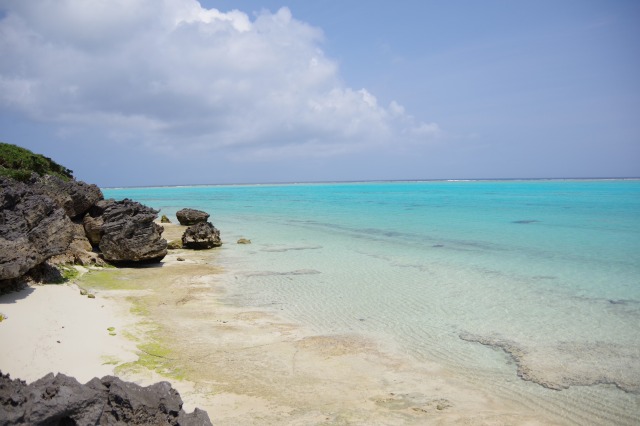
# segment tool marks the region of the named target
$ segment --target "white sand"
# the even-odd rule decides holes
[[[0,352],[0,370],[29,383],[51,372],[59,372],[73,376],[83,384],[93,378],[113,374],[115,364],[136,360],[135,344],[120,333],[136,321],[128,312],[127,307],[96,295],[95,300],[81,295],[76,285],[44,285],[29,287],[21,291],[0,296],[0,314],[9,317],[0,323],[0,340],[2,344]],[[115,337],[109,334],[108,327],[115,327]]]

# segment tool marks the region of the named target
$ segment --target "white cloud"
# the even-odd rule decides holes
[[[395,100],[385,109],[367,89],[354,90],[343,85],[336,62],[325,56],[321,48],[323,37],[322,31],[295,19],[285,7],[275,13],[263,12],[252,19],[238,10],[227,12],[203,8],[196,0],[38,0],[20,1],[0,0],[0,9],[6,13],[0,24],[0,110],[23,113],[34,120],[52,123],[70,135],[74,127],[93,128],[114,139],[146,144],[168,152],[174,149],[228,150],[255,159],[283,156],[334,155],[402,141],[413,142],[431,139],[439,132],[437,125],[415,121]]]

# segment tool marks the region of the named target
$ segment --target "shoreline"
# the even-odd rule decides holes
[[[234,305],[223,300],[228,290],[220,277],[222,271],[209,263],[213,251],[171,250],[161,266],[92,270],[76,280],[78,284],[95,294],[95,300],[80,295],[77,285],[42,286],[27,288],[28,295],[12,305],[0,298],[0,311],[9,317],[0,327],[0,338],[10,339],[23,326],[39,333],[0,359],[3,372],[30,382],[52,371],[64,372],[84,383],[95,376],[112,374],[144,386],[167,379],[181,394],[186,412],[198,407],[208,412],[215,425],[248,424],[400,424],[449,423],[463,421],[509,423],[549,424],[551,419],[468,386],[435,363],[418,362],[363,334],[319,334],[284,319],[275,312]],[[182,226],[164,224],[168,241],[181,234]],[[76,349],[65,358],[56,355],[59,348]],[[28,361],[19,366],[7,362],[9,356],[16,360],[28,357]],[[73,340],[66,336],[57,344],[61,331],[74,331]],[[110,337],[107,327],[115,327],[118,335]],[[40,313],[23,323],[35,308]],[[66,324],[82,325],[81,332]]]
[[[32,381],[49,372],[40,373],[43,365],[73,375],[82,382],[103,374],[95,372],[104,371],[144,386],[163,380],[169,381],[181,394],[186,412],[198,407],[207,411],[215,425],[249,424],[452,424],[577,424],[580,420],[537,406],[537,402],[497,393],[436,362],[418,360],[389,344],[362,333],[340,334],[321,334],[285,318],[278,311],[238,304],[234,298],[234,283],[223,279],[225,272],[215,262],[220,252],[213,250],[198,251],[177,249],[171,251],[160,265],[135,268],[112,268],[93,270],[77,279],[76,283],[96,294],[96,300],[80,296],[76,285],[35,287],[26,298],[20,299],[12,312],[5,309],[4,299],[0,299],[0,311],[10,318],[0,325],[0,339],[6,325],[25,316],[36,306],[58,307],[54,314],[45,312],[30,326],[44,334],[46,330],[61,331],[49,323],[78,322],[89,329],[85,334],[101,336],[100,344],[93,344],[80,333],[75,346],[92,348],[94,355],[81,357],[68,366],[49,356],[47,351],[36,350],[38,342],[23,345],[35,362],[21,366],[31,377],[22,377],[18,369],[5,371],[5,358],[0,357],[0,369],[16,378]],[[166,240],[176,239],[185,227],[164,223]],[[127,349],[117,353],[118,363],[104,364],[106,351],[119,347],[118,341]],[[109,336],[106,327],[116,326],[117,336]],[[89,313],[75,309],[76,305],[93,307]],[[93,301],[105,306],[98,312]],[[5,356],[18,357],[17,351]]]

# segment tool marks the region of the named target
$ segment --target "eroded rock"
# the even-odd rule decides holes
[[[53,256],[63,253],[67,248],[73,239],[74,233],[73,224],[66,214],[64,209],[59,206],[49,197],[40,193],[23,183],[0,177],[0,280],[8,280],[20,277],[28,271]]]
[[[103,223],[101,228],[103,234],[100,240],[99,247],[107,261],[114,262],[159,262],[167,255],[167,241],[161,237],[164,228],[153,221],[157,218],[157,211],[132,200],[126,199],[121,201],[110,200],[101,216]]]
[[[187,208],[179,210],[176,214],[176,216],[180,224],[185,226],[189,226],[207,222],[210,215],[203,211]]]
[[[222,246],[222,242],[220,238],[220,231],[207,221],[203,223],[199,223],[186,229],[182,237],[182,242],[183,248],[196,249],[196,250],[205,249]]]
[[[83,385],[73,378],[62,374],[50,374],[28,385],[23,380],[14,380],[0,372],[0,419],[3,425],[21,425],[25,424],[44,425],[64,425],[68,424],[87,425],[174,425],[199,426],[212,425],[207,413],[196,408],[193,413],[187,413],[182,409],[183,403],[178,392],[167,382],[160,382],[147,387],[143,387],[112,376],[106,376],[101,379],[95,378]]]
[[[72,179],[68,180],[64,180],[56,176],[44,175],[33,182],[33,190],[49,197],[58,205],[64,209],[66,214],[71,218],[79,217],[80,218],[94,205],[104,197],[101,190],[95,185]]]

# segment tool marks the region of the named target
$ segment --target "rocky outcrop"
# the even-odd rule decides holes
[[[0,422],[4,425],[136,425],[166,425],[199,426],[212,425],[206,412],[196,408],[193,413],[188,414],[182,408],[183,402],[178,392],[167,382],[160,382],[147,387],[143,387],[112,376],[106,376],[101,379],[95,378],[83,385],[73,378],[62,374],[50,374],[28,385],[23,380],[14,380],[0,372]]]
[[[71,218],[82,217],[90,208],[103,198],[101,190],[95,185],[71,179],[69,180],[64,180],[56,176],[46,175],[35,180],[32,185],[34,190],[43,194],[54,200],[56,204],[63,208],[66,214]]]
[[[179,210],[176,214],[176,216],[180,224],[184,226],[189,226],[207,222],[210,215],[203,211],[187,208]]]
[[[20,285],[20,279],[47,261],[52,265],[71,263],[85,265],[103,265],[105,260],[113,262],[158,262],[167,254],[166,242],[161,236],[163,228],[153,222],[158,212],[131,200],[118,201],[102,199],[102,192],[96,186],[73,180],[66,181],[58,177],[33,175],[28,181],[22,182],[0,176],[0,293]],[[37,272],[31,279],[37,279],[48,276]],[[102,250],[102,258],[96,253],[96,249]]]
[[[8,280],[20,277],[28,271],[51,257],[62,253],[69,247],[74,235],[73,224],[63,209],[51,198],[28,185],[6,178],[0,177],[0,280]]]
[[[159,262],[167,255],[167,242],[162,237],[163,227],[155,223],[158,211],[131,200],[127,199],[120,201],[108,200],[99,207],[105,209],[99,217],[102,222],[101,229],[102,235],[99,242],[99,247],[105,259],[111,262]]]
[[[162,215],[161,218],[160,222],[163,223],[171,223],[170,219],[165,215]]]
[[[94,251],[91,243],[87,237],[85,231],[83,224],[73,222],[73,238],[67,249],[61,254],[52,257],[48,262],[55,265],[73,264],[87,266],[105,266],[106,264],[99,254]]]
[[[207,221],[203,223],[199,223],[186,229],[182,237],[182,242],[183,248],[196,249],[196,250],[205,249],[221,246],[222,242],[220,238],[220,231]]]

